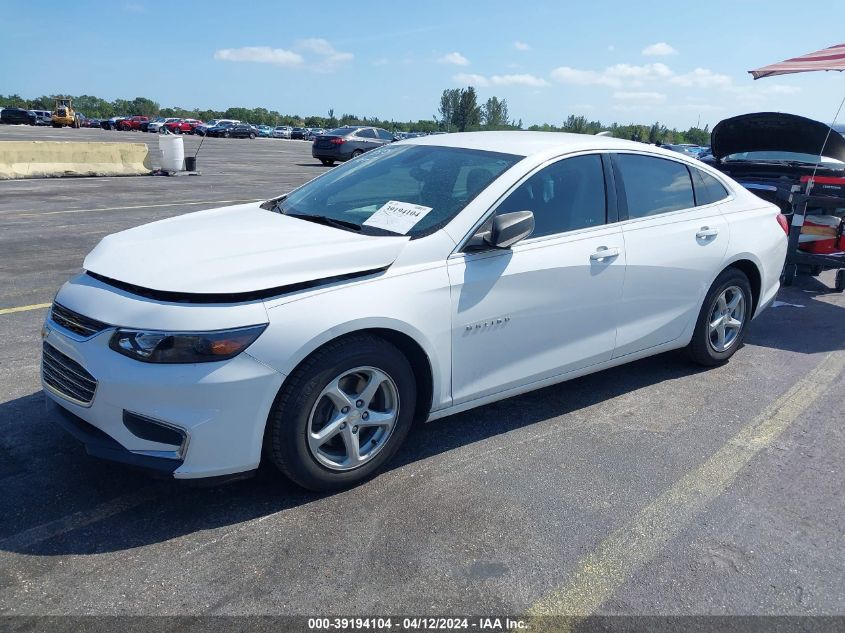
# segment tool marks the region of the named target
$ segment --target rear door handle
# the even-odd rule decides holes
[[[704,239],[717,236],[719,232],[717,228],[711,228],[704,225],[696,234],[697,239]]]
[[[620,255],[623,250],[617,247],[610,248],[602,246],[603,247],[598,247],[596,251],[590,255],[590,260],[595,261],[602,261],[606,259],[614,258]]]

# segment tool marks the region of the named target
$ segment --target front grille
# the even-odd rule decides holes
[[[92,402],[97,386],[97,380],[78,363],[62,353],[52,346],[45,342],[42,349],[42,376],[44,383],[61,395],[79,404],[86,406]]]
[[[67,330],[84,337],[90,337],[108,328],[109,325],[82,315],[65,307],[58,303],[54,302],[51,309],[51,313],[50,317],[53,322]]]

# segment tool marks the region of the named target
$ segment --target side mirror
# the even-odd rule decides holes
[[[492,247],[496,248],[507,249],[531,235],[535,227],[533,211],[522,211],[507,213],[495,216],[490,220],[484,223],[467,243],[467,250],[475,250]]]

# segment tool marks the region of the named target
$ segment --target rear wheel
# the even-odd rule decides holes
[[[250,133],[249,136],[249,138],[254,140],[256,137],[257,136],[253,133]]]
[[[394,455],[411,427],[416,397],[414,374],[406,358],[395,346],[375,336],[360,334],[348,336],[328,344],[310,356],[291,375],[279,395],[269,417],[265,437],[265,454],[282,472],[299,485],[312,490],[327,491],[352,486],[370,477]]]
[[[352,151],[351,157],[354,158],[363,154],[363,151],[359,149]]]
[[[726,362],[742,344],[747,328],[752,316],[752,294],[750,284],[746,275],[738,269],[728,268],[718,276],[705,297],[693,334],[692,339],[687,349],[692,360],[702,365],[713,366]]]
[[[178,126],[174,126],[173,130],[171,131],[175,134],[181,134],[181,130]]]
[[[228,138],[230,137],[230,133],[227,131],[228,132],[224,132],[223,135],[224,138]]]

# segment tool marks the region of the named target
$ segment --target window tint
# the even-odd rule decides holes
[[[383,140],[393,141],[393,135],[389,132],[383,129],[376,129],[379,138]]]
[[[690,175],[686,166],[678,162],[660,158],[629,154],[617,154],[616,160],[624,187],[627,201],[628,217],[632,219],[694,207],[695,203]]]
[[[726,198],[728,193],[724,186],[713,176],[698,169],[690,168],[693,177],[696,205],[700,206],[717,202]]]
[[[536,173],[516,189],[497,209],[497,214],[526,210],[532,210],[535,218],[535,229],[531,237],[539,237],[604,224],[606,220],[606,193],[601,158],[597,155],[588,155],[561,160]]]
[[[360,138],[376,138],[375,132],[371,129],[367,128],[369,129],[364,129],[357,132],[356,136]]]

